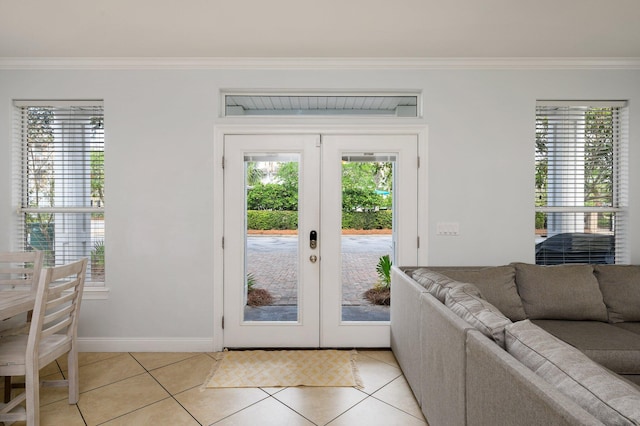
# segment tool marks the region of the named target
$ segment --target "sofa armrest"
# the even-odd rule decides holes
[[[420,295],[421,307],[421,337],[422,369],[420,378],[421,388],[421,406],[428,423],[432,426],[464,425],[466,417],[465,380],[466,357],[465,353],[466,333],[473,327],[458,316],[429,293],[424,293]]]
[[[471,329],[467,334],[466,396],[468,425],[511,425],[515,424],[566,425],[603,425],[600,421],[522,364],[479,332]]]
[[[391,275],[391,289],[393,301],[390,308],[391,348],[418,402],[421,402],[420,388],[422,367],[421,358],[420,331],[421,327],[420,312],[420,295],[426,291],[423,287],[419,285],[400,268],[393,265]]]

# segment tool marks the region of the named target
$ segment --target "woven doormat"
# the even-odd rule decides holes
[[[328,387],[351,387],[362,388],[362,383],[357,370],[356,359],[357,351],[329,350],[240,350],[220,352],[216,354],[217,361],[208,379],[204,384],[204,388],[276,387],[307,386]]]

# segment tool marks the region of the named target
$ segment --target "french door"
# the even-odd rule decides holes
[[[362,135],[271,134],[267,135],[224,135],[224,347],[389,347],[389,307],[365,296],[369,288],[385,293],[384,259],[397,264],[417,264],[417,135]]]

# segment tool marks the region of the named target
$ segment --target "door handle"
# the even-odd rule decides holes
[[[311,263],[316,263],[317,259],[317,256],[315,255],[311,255],[309,259]]]
[[[309,244],[311,249],[316,249],[317,247],[317,232],[314,230],[313,229],[310,233],[310,235],[309,240],[310,238]]]

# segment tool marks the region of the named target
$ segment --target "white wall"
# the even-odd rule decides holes
[[[0,250],[11,248],[11,227],[16,205],[12,200],[12,99],[104,99],[106,146],[106,242],[108,299],[84,301],[80,334],[96,350],[185,349],[202,350],[210,347],[215,336],[214,321],[214,284],[214,216],[222,213],[215,191],[214,128],[229,121],[219,117],[219,88],[335,89],[418,89],[424,92],[424,117],[410,122],[428,125],[428,229],[426,257],[430,265],[498,264],[533,260],[535,99],[630,99],[631,261],[640,264],[640,175],[640,141],[635,130],[640,128],[640,112],[633,106],[640,101],[640,71],[450,70],[407,71],[213,70],[38,70],[24,71],[0,70]],[[460,222],[460,237],[435,236],[436,222]]]

